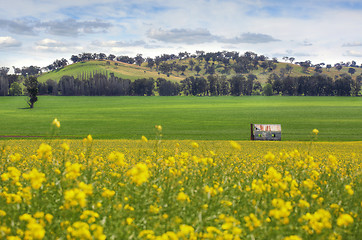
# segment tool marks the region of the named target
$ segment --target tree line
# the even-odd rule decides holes
[[[256,76],[252,74],[244,75],[236,75],[228,79],[222,75],[210,75],[207,77],[196,77],[192,76],[185,79],[179,83],[159,78],[155,79],[151,78],[144,78],[133,81],[117,77],[112,74],[102,73],[96,73],[88,75],[84,74],[78,77],[70,76],[63,76],[59,82],[50,79],[45,82],[37,83],[37,94],[42,95],[81,96],[150,96],[154,95],[167,96],[176,96],[180,95],[189,96],[239,96],[262,95],[270,96],[275,95],[298,96],[359,96],[361,90],[362,76],[358,76],[354,80],[350,75],[342,74],[334,79],[325,75],[321,74],[310,76],[290,77],[292,76],[281,77],[276,74],[270,74],[267,82],[264,86],[258,81]],[[0,76],[0,96],[5,96],[22,95],[22,88],[18,79],[15,75]]]

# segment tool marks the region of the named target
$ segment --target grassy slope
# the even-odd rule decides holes
[[[282,123],[282,140],[309,140],[311,130],[315,128],[320,130],[319,140],[326,141],[351,141],[362,140],[362,98],[346,97],[261,97],[254,96],[248,97],[62,97],[40,96],[33,110],[21,108],[26,107],[25,97],[0,97],[0,135],[44,136],[49,134],[50,123],[55,117],[59,119],[61,124],[60,136],[81,138],[90,133],[96,138],[127,139],[139,139],[143,135],[154,140],[154,125],[161,124],[164,129],[163,133],[165,139],[239,140],[248,140],[250,135],[250,123]]]
[[[158,72],[142,66],[133,65],[119,62],[110,61],[110,65],[106,65],[106,61],[90,61],[86,62],[82,62],[74,64],[69,65],[64,68],[43,74],[39,77],[37,81],[44,82],[49,79],[52,79],[58,81],[63,75],[67,75],[76,77],[84,73],[102,72],[103,73],[107,71],[108,73],[113,72],[115,76],[127,79],[133,80],[141,78],[147,78],[151,77],[155,79],[161,77],[170,80],[177,81],[181,81],[181,78],[173,76],[168,77],[164,74],[158,74]],[[116,62],[119,65],[115,65]]]
[[[178,73],[174,71],[168,78],[166,74],[159,73],[154,69],[147,68],[145,63],[140,67],[136,65],[110,61],[110,65],[106,65],[106,61],[95,61],[83,62],[69,65],[64,68],[43,74],[37,80],[44,83],[48,79],[52,79],[58,81],[63,75],[78,76],[85,72],[87,73],[100,72],[113,72],[118,77],[134,80],[140,78],[152,78],[156,79],[160,77],[170,80],[179,82],[186,77],[196,76],[196,71],[190,71],[189,58],[184,60],[173,60],[178,64],[183,65],[187,65],[188,69],[181,76],[181,72]],[[309,68],[309,73],[304,73],[299,65],[291,64],[289,63],[293,68],[291,76],[313,75],[315,73],[313,68]],[[249,73],[257,75],[257,80],[263,84],[267,81],[267,79],[271,72],[265,72],[260,68]],[[348,73],[348,68],[344,67],[340,72],[333,68],[327,71],[327,69],[323,69],[323,73],[333,78],[337,75],[344,73]],[[199,65],[202,69],[199,75],[202,76],[207,77],[203,68],[205,61],[194,60],[196,64],[194,65]],[[273,72],[278,74],[281,68],[285,68],[288,63],[281,62],[277,63],[277,67]],[[355,68],[356,71],[353,77],[362,74],[362,68]],[[220,71],[224,68],[220,65],[215,74],[222,75]],[[226,76],[229,78],[236,74],[232,69],[230,75]],[[216,67],[220,63],[210,61],[210,64],[214,63]],[[119,66],[115,65],[116,62]]]

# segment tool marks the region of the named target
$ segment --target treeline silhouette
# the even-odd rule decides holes
[[[49,80],[43,83],[39,83],[39,95],[87,96],[150,96],[154,95],[167,96],[176,96],[180,95],[189,96],[242,96],[259,95],[314,96],[358,96],[361,86],[361,79],[354,80],[348,74],[343,74],[334,79],[325,75],[321,75],[293,77],[289,76],[281,78],[277,75],[270,75],[268,81],[263,88],[261,84],[253,74],[245,75],[236,75],[228,79],[224,76],[210,75],[206,78],[202,77],[189,77],[183,80],[179,83],[163,79],[144,78],[133,81],[116,77],[112,74],[102,73],[97,73],[77,78],[71,76],[63,76],[58,83],[53,80]]]

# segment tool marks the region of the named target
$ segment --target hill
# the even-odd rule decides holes
[[[65,66],[65,67],[42,74],[38,78],[38,82],[44,82],[49,79],[59,81],[61,77],[65,75],[77,77],[83,74],[91,74],[96,72],[101,73],[108,73],[106,74],[114,73],[114,75],[120,78],[128,79],[133,80],[143,78],[153,78],[155,79],[161,77],[167,80],[177,81],[178,82],[182,80],[183,78],[178,77],[171,75],[168,78],[166,74],[159,73],[156,71],[146,67],[142,66],[138,66],[133,64],[129,64],[116,61],[94,60],[90,61],[80,62]]]
[[[147,67],[147,63],[145,62],[140,66],[117,61],[103,60],[94,60],[79,62],[48,72],[41,74],[38,78],[38,82],[44,82],[49,79],[59,81],[61,77],[65,75],[78,77],[84,74],[101,73],[107,73],[109,76],[112,72],[116,77],[133,80],[143,78],[162,78],[176,82],[179,82],[188,77],[194,76],[197,77],[207,77],[209,74],[205,65],[214,67],[214,74],[219,75],[223,75],[229,78],[237,74],[233,68],[228,67],[220,61],[214,61],[210,60],[206,63],[205,59],[193,58],[186,58],[184,59],[179,59],[164,61],[166,65],[173,65],[172,70],[167,72],[161,71],[159,67],[158,72],[155,66],[151,68]],[[272,69],[263,69],[261,66],[264,61],[259,61],[257,68],[243,74],[252,74],[256,76],[258,81],[263,84],[267,81],[270,74],[274,73],[280,75],[289,75],[293,77],[304,76],[311,76],[316,74],[314,67],[310,67],[305,71],[300,65],[296,64],[281,62],[275,62]],[[343,67],[340,71],[333,67],[329,69],[325,68],[321,69],[321,73],[333,78],[337,75],[344,74],[342,73],[348,74],[349,67]],[[354,68],[355,70],[354,77],[362,74],[362,68]],[[186,66],[186,70],[182,71],[176,67],[180,66]],[[197,65],[202,69],[198,72],[194,71]],[[190,64],[191,59],[194,62],[192,67]],[[230,65],[234,64],[233,60],[230,60]],[[290,68],[289,72],[285,69]]]

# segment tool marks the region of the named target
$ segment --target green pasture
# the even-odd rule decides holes
[[[82,138],[90,134],[96,139],[140,139],[142,135],[150,139],[155,139],[155,125],[163,125],[163,139],[225,140],[248,140],[250,136],[250,123],[263,123],[268,124],[277,123],[282,125],[282,140],[286,141],[297,140],[307,141],[311,139],[311,131],[315,128],[319,130],[318,141],[362,141],[362,98],[352,97],[282,97],[278,96],[270,97],[255,96],[233,97],[102,97],[75,97],[53,96],[41,96],[33,109],[27,109],[26,97],[20,97],[0,97],[0,136],[49,136],[51,123],[55,117],[60,121],[61,127],[57,135],[66,138]],[[10,139],[7,137],[1,137],[0,139]]]

